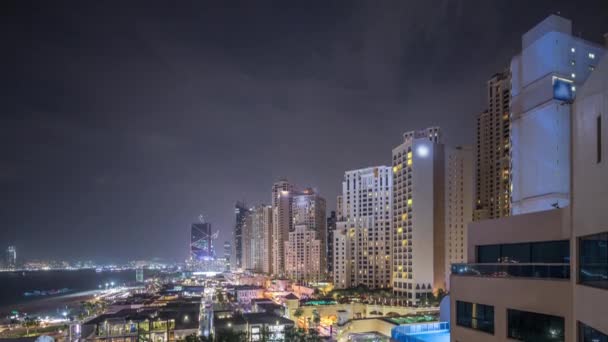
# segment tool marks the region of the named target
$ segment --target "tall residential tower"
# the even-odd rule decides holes
[[[475,203],[475,220],[487,219],[503,217],[510,214],[510,203],[511,199],[510,184],[510,126],[511,122],[510,109],[510,97],[511,79],[509,70],[493,75],[487,83],[488,110],[481,113],[477,118],[476,136]]]
[[[390,166],[377,166],[345,172],[341,197],[342,203],[337,206],[343,207],[342,229],[346,230],[345,234],[338,234],[334,239],[334,253],[336,260],[335,272],[339,273],[347,268],[352,268],[347,279],[338,279],[337,286],[342,287],[356,286],[361,284],[371,288],[386,288],[391,287],[391,227],[392,183],[393,177]],[[346,252],[337,249],[348,248]]]
[[[425,302],[432,294],[433,290],[445,287],[445,246],[444,180],[444,151],[439,127],[431,127],[423,130],[407,132],[403,134],[403,142],[392,150],[393,162],[393,186],[392,237],[393,243],[392,258],[393,268],[392,283],[395,294],[405,296],[409,305],[417,305]]]

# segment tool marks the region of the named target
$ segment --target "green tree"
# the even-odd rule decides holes
[[[29,335],[29,332],[32,327],[35,330],[40,324],[41,323],[39,318],[38,317],[34,317],[34,318],[28,316],[28,317],[25,318],[22,323],[22,326],[26,328],[26,335]]]
[[[301,308],[297,308],[294,312],[293,316],[297,319],[299,319],[303,314],[303,310]]]

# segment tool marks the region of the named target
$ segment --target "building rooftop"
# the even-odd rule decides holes
[[[197,329],[199,324],[199,312],[198,307],[194,308],[191,306],[186,306],[184,307],[156,308],[144,309],[124,309],[115,313],[103,314],[84,323],[84,325],[97,325],[106,321],[123,322],[131,321],[136,322],[159,320],[171,320],[175,321],[175,330],[186,329]]]
[[[264,288],[260,286],[250,285],[236,285],[238,286],[234,286],[234,290],[238,291],[243,290],[264,290]]]
[[[267,313],[263,312],[264,313],[249,313],[243,314],[243,318],[250,324],[283,324],[281,325],[290,324],[295,324],[292,320],[272,314]]]

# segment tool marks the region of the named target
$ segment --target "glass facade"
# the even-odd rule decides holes
[[[458,301],[456,303],[456,325],[469,328],[489,333],[494,335],[494,306]]]
[[[536,264],[504,263],[495,263],[493,264],[452,264],[451,269],[452,274],[463,276],[472,276],[483,277],[504,278],[519,277],[530,278],[570,279],[570,268],[569,264]]]
[[[477,263],[497,263],[506,262],[529,263],[569,263],[570,257],[569,240],[562,240],[560,241],[532,242],[526,243],[504,244],[477,246]]]
[[[577,342],[608,342],[608,335],[605,334],[589,326],[588,326],[581,322],[578,322],[578,337]]]
[[[508,337],[512,339],[523,341],[546,342],[554,342],[565,341],[564,334],[564,318],[556,316],[542,314],[538,313],[509,309],[507,310],[508,322]]]
[[[608,233],[602,233],[588,236],[580,237],[578,246],[579,262],[578,279],[580,284],[607,289],[608,289]]]

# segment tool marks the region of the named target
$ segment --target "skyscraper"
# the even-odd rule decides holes
[[[336,212],[337,220],[340,221],[342,220],[344,215],[343,208],[343,198],[342,194],[341,194],[337,196]]]
[[[269,269],[270,265],[269,261],[271,256],[270,242],[272,227],[272,207],[264,205],[259,205],[250,209],[251,214],[247,217],[246,222],[243,228],[243,268],[257,272],[263,272],[270,273]]]
[[[333,272],[333,237],[336,226],[337,219],[335,211],[331,211],[330,215],[327,219],[327,240],[326,238],[327,244],[327,269],[329,273]]]
[[[253,270],[253,247],[254,247],[252,243],[254,234],[253,229],[253,212],[249,212],[251,213],[245,217],[245,221],[242,226],[241,243],[241,270]]]
[[[236,220],[234,232],[234,242],[233,246],[234,250],[234,262],[230,264],[232,264],[234,269],[240,269],[243,267],[242,263],[243,247],[242,242],[243,236],[243,227],[245,224],[245,222],[250,213],[248,209],[243,202],[237,201],[235,205],[235,216]]]
[[[224,244],[224,257],[226,264],[226,269],[229,270],[230,270],[231,265],[232,253],[232,245],[230,241],[225,241]]]
[[[432,293],[434,289],[445,288],[445,252],[444,247],[445,241],[444,184],[444,150],[439,127],[431,127],[424,130],[407,132],[403,136],[403,143],[393,149],[393,220],[392,229],[393,249],[392,253],[393,271],[393,290],[396,294],[405,296],[410,305],[416,305],[425,301]]]
[[[283,275],[285,271],[285,256],[284,252],[285,244],[289,237],[289,233],[292,229],[293,225],[292,218],[292,196],[294,195],[295,187],[285,179],[281,179],[273,184],[272,191],[272,212],[273,216],[272,221],[272,261],[271,266],[273,275]]]
[[[17,257],[16,250],[15,246],[10,246],[7,248],[6,255],[6,263],[8,268],[13,269],[16,267],[17,261]]]
[[[510,71],[506,71],[493,75],[487,83],[488,109],[477,116],[476,153],[476,165],[475,174],[476,178],[475,195],[475,220],[497,218],[509,215],[511,198],[510,185],[510,127],[511,123],[510,106],[510,94],[511,82]]]
[[[190,257],[192,261],[198,262],[212,260],[215,256],[213,244],[213,234],[211,230],[211,224],[206,222],[202,222],[200,223],[193,223],[191,227]]]
[[[570,159],[571,104],[577,89],[583,83],[605,53],[604,47],[573,36],[571,20],[555,15],[551,15],[522,36],[522,52],[511,59],[511,99],[512,121],[511,125],[512,161],[512,214],[521,214],[552,209],[558,207],[566,207],[569,203],[571,170]]]
[[[391,287],[391,219],[392,191],[393,177],[390,166],[377,166],[356,170],[346,171],[342,185],[342,202],[344,227],[347,231],[346,236],[346,247],[348,251],[342,255],[349,255],[354,264],[351,264],[350,279],[340,282],[354,286],[362,284],[371,288],[384,288]]]
[[[450,265],[454,263],[462,263],[466,261],[467,255],[467,242],[466,229],[468,225],[473,219],[473,193],[474,189],[473,178],[473,151],[469,146],[452,148],[450,147],[445,147],[445,206],[445,252],[446,290],[449,290],[449,281]]]
[[[605,223],[608,218],[603,200],[608,194],[608,188],[605,146],[606,126],[601,124],[608,111],[608,56],[599,54],[600,47],[570,35],[570,20],[551,15],[522,36],[523,53],[512,60],[513,90],[512,161],[513,199],[512,216],[471,223],[468,228],[468,264],[453,264],[450,285],[451,315],[451,339],[462,341],[608,341],[608,230]],[[595,69],[580,88],[579,83],[591,69]]]
[[[494,220],[476,222],[470,225],[468,264],[456,264],[453,270],[450,289],[452,329],[451,336],[454,340],[477,342],[514,340],[527,341],[608,341],[608,230],[605,223],[608,217],[603,199],[608,195],[607,165],[605,158],[606,128],[602,123],[608,112],[608,56],[604,58],[582,87],[578,89],[574,105],[572,125],[572,188],[569,207],[514,215]]]
[[[315,232],[315,238],[320,241],[320,249],[319,253],[320,267],[320,273],[318,277],[320,278],[326,274],[327,267],[326,242],[326,200],[320,196],[313,189],[307,188],[293,197],[292,206],[292,210],[293,226],[303,225],[307,229]]]

